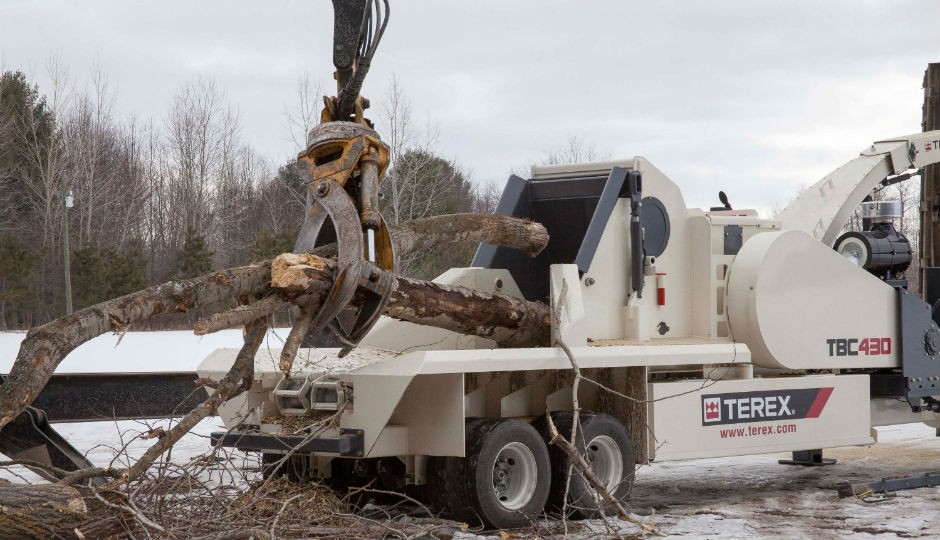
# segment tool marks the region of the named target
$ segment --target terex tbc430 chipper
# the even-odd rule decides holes
[[[909,292],[902,276],[912,259],[909,242],[891,223],[899,214],[899,203],[869,200],[872,191],[905,178],[909,171],[940,161],[940,131],[877,142],[803,193],[774,219],[761,219],[754,210],[732,209],[722,193],[723,206],[706,211],[687,208],[678,186],[642,157],[601,163],[534,167],[530,178],[510,177],[496,212],[541,222],[552,236],[546,251],[534,259],[504,248],[481,245],[470,267],[449,270],[435,281],[549,302],[557,315],[552,332],[568,346],[584,375],[578,396],[584,440],[580,446],[600,479],[617,499],[628,496],[636,463],[792,451],[796,462],[821,462],[821,448],[876,443],[874,426],[913,422],[940,423],[940,333],[935,319],[940,287],[928,278],[925,301]],[[478,517],[495,528],[517,525],[562,499],[568,456],[546,443],[546,412],[563,433],[572,428],[572,366],[562,347],[498,348],[491,341],[382,317],[348,356],[335,349],[301,349],[289,379],[278,370],[278,350],[257,353],[253,388],[219,410],[230,431],[213,436],[222,445],[264,453],[266,463],[282,458],[293,474],[328,479],[338,485],[374,484],[388,490],[420,485],[458,517]],[[575,475],[568,495],[583,516],[596,515],[604,503]],[[220,349],[201,362],[200,377],[219,378],[229,370],[238,351]],[[317,415],[333,415],[334,422],[313,432],[290,433],[284,426]],[[843,225],[860,204],[865,226],[863,231],[843,233]]]

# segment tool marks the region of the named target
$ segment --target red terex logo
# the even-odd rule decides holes
[[[714,397],[712,398],[708,398],[703,401],[704,422],[721,421],[721,402],[720,397]]]
[[[827,339],[826,342],[828,346],[829,356],[857,356],[860,354],[869,356],[874,355],[884,355],[891,354],[891,338],[866,338],[862,339],[854,338],[840,338],[838,339]]]

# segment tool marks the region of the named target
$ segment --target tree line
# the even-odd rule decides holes
[[[212,79],[199,78],[183,86],[172,96],[163,119],[147,121],[120,118],[112,111],[115,96],[102,69],[93,67],[90,87],[84,91],[70,92],[65,68],[51,60],[47,88],[41,88],[21,71],[4,71],[0,77],[0,330],[31,328],[65,314],[65,250],[66,228],[74,310],[164,281],[194,277],[209,271],[263,260],[291,250],[305,212],[306,186],[304,171],[296,160],[273,164],[239,138],[239,116]],[[373,115],[377,130],[391,147],[391,165],[382,185],[381,210],[390,224],[443,213],[492,211],[499,196],[494,186],[478,187],[458,164],[435,151],[433,130],[423,129],[412,118],[410,106],[397,80],[393,78]],[[465,266],[473,255],[473,246],[414,254],[402,262],[403,272],[426,280],[453,266]],[[290,117],[291,132],[301,149],[305,132],[316,124],[319,87],[304,77],[299,87],[297,112]],[[157,324],[172,328],[188,321],[168,317]]]

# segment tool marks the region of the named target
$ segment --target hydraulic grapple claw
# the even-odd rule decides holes
[[[337,268],[329,295],[310,326],[307,336],[314,337],[327,328],[334,340],[342,345],[341,357],[356,346],[378,319],[388,299],[397,265],[387,225],[378,209],[378,188],[388,163],[388,148],[371,129],[359,124],[348,122],[332,122],[316,126],[308,136],[308,149],[298,158],[307,166],[310,207],[294,251],[311,251],[328,217],[335,231],[337,247]],[[363,299],[355,310],[349,306],[358,293]]]

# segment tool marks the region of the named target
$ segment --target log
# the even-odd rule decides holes
[[[452,214],[426,218],[400,224],[391,228],[391,233],[396,251],[400,255],[449,243],[462,242],[485,243],[501,246],[506,246],[524,252],[531,257],[537,256],[548,244],[549,236],[546,229],[541,224],[522,219],[493,214]]]
[[[22,485],[0,480],[0,539],[13,539],[32,538],[41,539],[57,537],[73,537],[72,531],[82,523],[87,516],[88,511],[82,496],[77,489],[66,485],[54,484]]]
[[[463,213],[428,217],[391,226],[389,230],[395,252],[399,257],[410,253],[445,244],[462,242],[485,243],[509,247],[527,253],[531,258],[537,255],[548,245],[549,237],[546,229],[541,224],[527,220],[494,214],[482,214]],[[313,254],[323,257],[336,257],[336,244],[330,244],[312,250]]]
[[[547,345],[550,340],[551,316],[548,306],[544,303],[529,301],[498,293],[489,293],[458,286],[448,286],[409,278],[395,277],[392,294],[385,309],[385,315],[404,321],[441,328],[468,335],[474,335],[494,340],[501,346],[518,347]],[[272,287],[288,296],[306,295],[314,300],[313,305],[320,305],[331,287],[336,262],[309,254],[282,254],[272,262]]]
[[[4,427],[27,407],[45,386],[55,369],[67,354],[83,343],[108,331],[123,332],[132,324],[161,313],[187,311],[200,306],[215,305],[243,296],[270,297],[270,260],[256,264],[214,272],[191,280],[174,281],[146,289],[81,310],[30,331],[21,346],[15,362],[5,382],[0,385],[0,428]],[[398,245],[399,255],[437,243],[472,240],[514,248],[520,248],[533,255],[545,247],[549,237],[541,225],[506,216],[472,215],[458,215],[453,226],[443,227],[450,217],[441,216],[399,225],[393,230],[403,238]],[[269,300],[260,311],[248,308],[235,316],[222,314],[227,327],[242,325],[287,304],[282,301]],[[220,328],[217,319],[207,327]],[[196,334],[204,333],[197,323]]]

